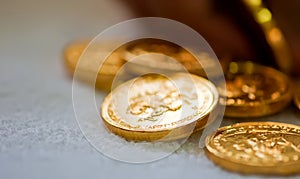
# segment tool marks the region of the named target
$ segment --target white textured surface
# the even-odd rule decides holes
[[[234,178],[240,178],[240,175],[224,171],[218,167],[214,166],[205,156],[202,150],[197,148],[197,141],[191,140],[175,153],[165,159],[147,164],[135,165],[119,162],[108,158],[99,153],[87,142],[77,126],[72,106],[71,91],[71,80],[65,74],[61,60],[61,54],[63,47],[69,42],[84,37],[92,37],[108,26],[127,18],[128,14],[123,10],[121,6],[112,1],[96,0],[36,1],[32,0],[22,1],[11,0],[1,3],[0,10],[0,142],[0,178],[90,178],[191,178],[198,178],[202,177],[217,178],[223,177]],[[281,121],[300,125],[300,113],[291,107],[283,113],[267,118],[267,120]],[[238,121],[229,120],[224,122],[228,124]],[[110,141],[109,137],[103,140]],[[251,178],[256,176],[247,176]]]

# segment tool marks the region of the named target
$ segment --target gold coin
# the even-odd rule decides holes
[[[258,117],[267,115],[272,114],[278,112],[287,106],[290,102],[292,98],[293,87],[290,82],[288,77],[282,73],[274,69],[249,62],[231,62],[225,75],[226,81],[226,91],[219,90],[221,99],[220,100],[221,104],[226,105],[225,116],[230,117]]]
[[[216,134],[206,137],[206,153],[209,159],[210,159],[216,164],[228,170],[248,174],[285,175],[300,173],[300,127],[295,125],[271,122],[248,122],[244,123],[240,123],[225,127],[219,128]]]
[[[118,49],[111,54],[103,63],[100,70],[98,70],[99,64],[104,56],[108,51],[105,49],[93,50],[89,50],[85,58],[80,67],[77,66],[79,60],[82,54],[86,48],[89,42],[85,41],[73,43],[67,46],[64,51],[64,61],[67,68],[71,75],[73,75],[77,67],[80,71],[80,80],[87,81],[91,80],[97,76],[95,86],[100,89],[108,91],[112,90],[111,89],[112,83],[117,73],[120,69],[124,62],[121,53],[122,49]]]
[[[207,70],[211,70],[213,73],[214,64],[212,58],[208,54],[203,52],[197,54],[200,59],[201,57],[201,65],[199,62],[190,52],[183,48],[177,45],[167,41],[156,39],[143,39],[141,40],[134,41],[126,45],[126,50],[124,53],[124,58],[128,63],[128,70],[133,73],[142,74],[149,69],[159,72],[161,71],[166,72],[180,72],[187,71],[194,74],[201,76],[207,76],[202,66],[203,65]],[[144,56],[139,58],[137,57],[141,55],[150,54],[161,54],[161,56],[155,56],[154,58],[151,56]],[[139,60],[130,60],[135,58],[136,56]]]
[[[116,88],[107,96],[102,105],[101,115],[105,125],[112,132],[123,137],[128,140],[141,141],[169,141],[188,137],[193,131],[197,131],[203,128],[207,125],[208,118],[208,114],[213,110],[217,103],[218,99],[218,94],[216,88],[212,83],[205,79],[194,75],[182,73],[177,73],[167,77],[156,74],[149,74],[133,79],[122,84]]]

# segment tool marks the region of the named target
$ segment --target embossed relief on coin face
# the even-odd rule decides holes
[[[168,77],[162,75],[150,74],[137,78],[132,81],[127,82],[114,90],[108,99],[109,103],[107,111],[107,119],[114,125],[118,125],[130,129],[135,130],[139,129],[152,131],[162,129],[170,129],[188,124],[202,118],[208,114],[215,105],[218,97],[216,91],[207,80],[190,74],[179,73]],[[104,118],[106,112],[104,108]]]
[[[280,85],[281,83],[278,82],[278,80],[273,78],[272,76],[268,77],[262,74],[237,74],[233,77],[229,78],[227,84],[227,97],[233,100],[228,100],[228,103],[231,103],[234,99],[234,102],[232,103],[243,104],[250,102],[260,101],[267,100],[275,100],[285,93],[286,89],[286,86]]]
[[[138,91],[139,85],[139,80],[135,81],[133,85],[131,86],[130,91],[134,91],[130,94],[129,105],[127,111],[133,115],[137,115],[141,117],[138,121],[148,120],[151,121],[156,121],[162,119],[163,115],[168,112],[174,112],[181,109],[183,105],[193,105],[191,109],[197,109],[197,104],[192,104],[197,100],[198,96],[197,95],[197,91],[193,90],[192,86],[183,88],[184,91],[181,92],[172,81],[167,78],[163,76],[148,76],[143,79],[154,81],[158,81],[153,85],[147,87],[145,91],[141,91],[136,94],[135,92]]]
[[[278,72],[272,69],[258,65],[247,62],[241,63],[232,62],[229,66],[228,72],[226,74],[226,91],[220,91],[221,95],[227,97],[226,105],[240,105],[260,103],[263,101],[271,100],[273,101],[277,100],[289,90],[289,86],[287,83],[287,79]]]
[[[209,151],[213,151],[213,153],[220,157],[231,161],[248,165],[259,166],[272,166],[280,164],[285,164],[297,162],[299,163],[300,155],[300,128],[291,126],[278,125],[274,123],[257,123],[249,124],[247,125],[239,125],[222,130],[218,131],[217,133],[209,143],[208,145]]]
[[[226,73],[226,87],[221,88],[219,89],[220,95],[220,102],[222,105],[226,105],[225,116],[228,117],[238,117],[240,118],[257,117],[265,116],[279,112],[285,108],[290,102],[292,97],[293,88],[288,77],[284,74],[272,68],[255,64],[251,62],[230,62],[228,69]]]
[[[147,120],[152,121],[157,121],[165,113],[169,111],[174,111],[179,110],[182,106],[181,96],[179,91],[173,83],[163,77],[160,78],[163,83],[154,86],[154,89],[147,89],[137,94],[132,94],[135,96],[130,97],[128,109],[127,110],[129,114],[142,116],[139,121]],[[132,90],[137,87],[133,84]],[[197,95],[194,93],[195,97]]]

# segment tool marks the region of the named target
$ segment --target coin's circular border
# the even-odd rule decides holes
[[[291,163],[282,164],[277,166],[275,165],[264,166],[262,165],[246,165],[243,163],[239,163],[220,156],[216,150],[209,145],[210,143],[217,134],[227,130],[234,127],[253,125],[255,124],[258,125],[279,125],[287,127],[295,128],[300,130],[300,126],[290,124],[275,122],[245,122],[241,123],[237,123],[232,125],[226,126],[219,128],[217,132],[216,133],[206,137],[206,145],[205,152],[208,158],[216,164],[221,167],[227,170],[241,173],[246,174],[253,174],[276,175],[291,175],[300,173],[300,161],[293,163],[297,163],[296,167],[295,164]]]
[[[213,121],[208,122],[208,118],[211,111],[217,106],[219,97],[217,89],[211,82],[204,78],[192,74],[178,73],[173,74],[177,76],[181,74],[189,75],[192,81],[198,80],[201,81],[201,84],[206,86],[210,93],[213,98],[211,102],[208,106],[206,111],[197,119],[194,119],[186,124],[181,124],[173,128],[169,128],[158,130],[154,130],[130,129],[125,126],[123,127],[110,119],[108,112],[108,107],[112,98],[113,91],[106,97],[102,105],[101,113],[103,122],[109,130],[118,135],[123,137],[128,140],[139,141],[168,141],[180,139],[190,136],[193,133],[198,131],[202,129]],[[130,83],[136,79],[131,80],[126,82],[118,86],[121,87]],[[116,91],[118,87],[114,89]]]
[[[254,62],[233,62],[236,63],[239,67],[239,69],[243,68],[245,65],[249,64],[253,65],[253,71],[250,73],[247,72],[247,74],[250,74],[254,72],[263,72],[264,76],[267,72],[269,75],[267,76],[276,76],[281,79],[279,80],[284,82],[286,87],[287,88],[285,93],[280,96],[280,97],[273,100],[272,99],[268,99],[263,101],[259,103],[249,103],[239,104],[235,103],[231,105],[226,105],[225,114],[224,112],[225,117],[241,118],[254,117],[261,117],[277,113],[287,106],[291,102],[293,95],[294,88],[293,87],[289,78],[283,73],[270,67],[265,66],[253,63]],[[243,74],[243,71],[239,72]],[[230,99],[227,96],[227,100]]]
[[[144,17],[134,19],[127,20],[114,25],[106,29],[99,34],[90,42],[88,46],[81,55],[80,59],[73,77],[72,90],[72,97],[74,113],[79,127],[81,131],[89,143],[99,152],[105,156],[115,160],[130,163],[146,163],[155,161],[161,159],[170,155],[180,147],[186,139],[178,144],[174,145],[169,145],[162,143],[149,143],[145,144],[133,143],[126,143],[129,145],[124,145],[120,139],[106,131],[99,112],[100,105],[98,103],[102,100],[96,99],[95,90],[87,87],[83,87],[80,81],[80,72],[78,67],[88,56],[87,54],[97,48],[105,47],[108,51],[106,58],[115,50],[119,47],[134,40],[146,38],[155,38],[169,41],[184,47],[192,46],[198,49],[191,49],[188,51],[196,57],[198,61],[203,66],[209,80],[213,82],[216,86],[220,86],[225,83],[224,73],[216,55],[204,38],[194,30],[186,25],[174,20],[157,17]],[[199,147],[202,148],[205,146],[205,139],[207,135],[217,130],[221,123],[225,110],[223,106],[217,106],[219,107],[212,111],[208,118],[208,123],[214,119],[212,124],[203,129],[199,142]],[[200,50],[207,53],[212,57],[211,64],[215,65],[214,71],[210,71],[206,69],[204,63],[203,65],[196,52]],[[87,81],[90,85],[94,86],[97,78],[97,73],[95,73],[94,78]],[[110,145],[119,146],[123,147],[114,149],[109,147],[108,143],[114,143]],[[105,43],[109,40],[114,40],[117,44],[113,45]],[[155,148],[156,152],[152,150],[146,150],[145,145],[151,148]],[[100,59],[99,68],[100,69],[105,59]],[[217,77],[213,76],[216,72],[219,72]],[[167,147],[162,149],[162,146]],[[116,140],[109,140],[113,138]]]

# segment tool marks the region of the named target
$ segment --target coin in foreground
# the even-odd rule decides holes
[[[228,117],[259,117],[272,114],[280,111],[284,108],[291,102],[292,96],[293,88],[288,77],[282,73],[272,68],[252,63],[253,62],[231,62],[227,71],[225,74],[226,82],[226,91],[219,91],[221,99],[220,100],[221,104],[226,105],[225,116]]]
[[[246,122],[220,128],[219,128],[216,134],[206,137],[206,153],[209,159],[218,165],[228,170],[248,174],[284,175],[288,175],[300,173],[300,127],[295,125],[271,122]]]
[[[126,82],[116,88],[107,96],[102,105],[101,115],[105,125],[112,132],[123,137],[128,140],[141,141],[167,141],[181,139],[187,137],[193,132],[197,131],[203,128],[207,125],[209,113],[215,108],[218,100],[218,94],[215,86],[210,82],[204,78],[189,74],[181,73],[176,73],[169,77],[157,74],[148,74]]]
[[[87,47],[89,41],[84,41],[80,42],[76,42],[69,45],[65,48],[64,53],[64,61],[67,68],[72,76],[77,69],[80,73],[80,80],[85,81],[90,81],[97,77],[96,80],[95,87],[103,90],[110,91],[111,89],[112,83],[116,75],[122,66],[124,62],[122,58],[120,52],[121,54],[122,49],[118,49],[111,54],[102,64],[100,70],[98,69],[108,50],[101,48],[94,48],[85,52],[85,58],[81,62],[79,67],[78,63],[82,54]]]

